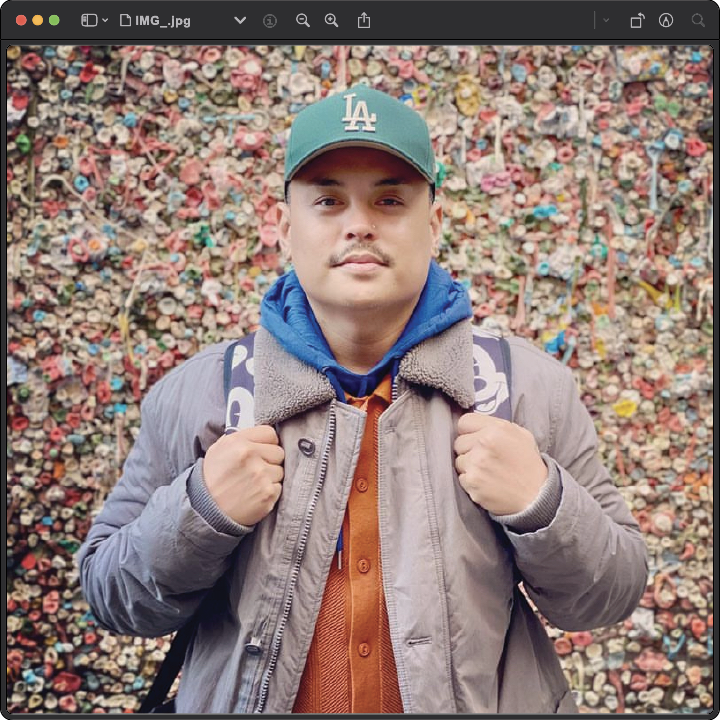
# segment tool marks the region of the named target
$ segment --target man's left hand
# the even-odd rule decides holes
[[[458,420],[458,435],[454,447],[457,456],[455,464],[460,484],[474,502],[495,515],[509,515],[523,511],[536,499],[548,475],[548,470],[541,456],[533,436],[527,429],[508,421],[475,413],[466,413]]]

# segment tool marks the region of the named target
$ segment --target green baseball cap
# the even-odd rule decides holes
[[[323,99],[302,110],[295,119],[292,125],[285,158],[285,186],[303,166],[326,151],[347,146],[375,148],[386,151],[404,160],[414,167],[434,189],[435,185],[435,161],[428,128],[420,114],[394,97],[359,83],[348,89]]]

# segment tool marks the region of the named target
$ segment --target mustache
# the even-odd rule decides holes
[[[344,263],[346,258],[355,254],[369,254],[376,258],[385,265],[390,266],[392,261],[390,257],[374,244],[355,244],[342,252],[331,256],[329,262],[331,266],[336,266]]]

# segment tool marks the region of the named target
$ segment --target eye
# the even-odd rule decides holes
[[[325,207],[333,207],[339,205],[340,201],[336,198],[332,197],[322,197],[316,200],[314,204],[318,206]]]
[[[403,204],[402,200],[396,197],[384,197],[378,201],[380,205],[387,206],[399,206]]]

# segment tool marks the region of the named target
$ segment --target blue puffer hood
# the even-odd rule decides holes
[[[473,315],[467,291],[433,260],[430,264],[426,283],[413,313],[397,341],[380,362],[365,375],[353,373],[337,363],[330,349],[294,270],[280,277],[264,296],[261,306],[261,325],[274,335],[287,351],[327,375],[336,390],[339,399],[345,402],[345,391],[358,398],[371,394],[385,375],[390,371],[394,380],[400,360],[405,353],[422,341],[436,335],[459,321]]]

